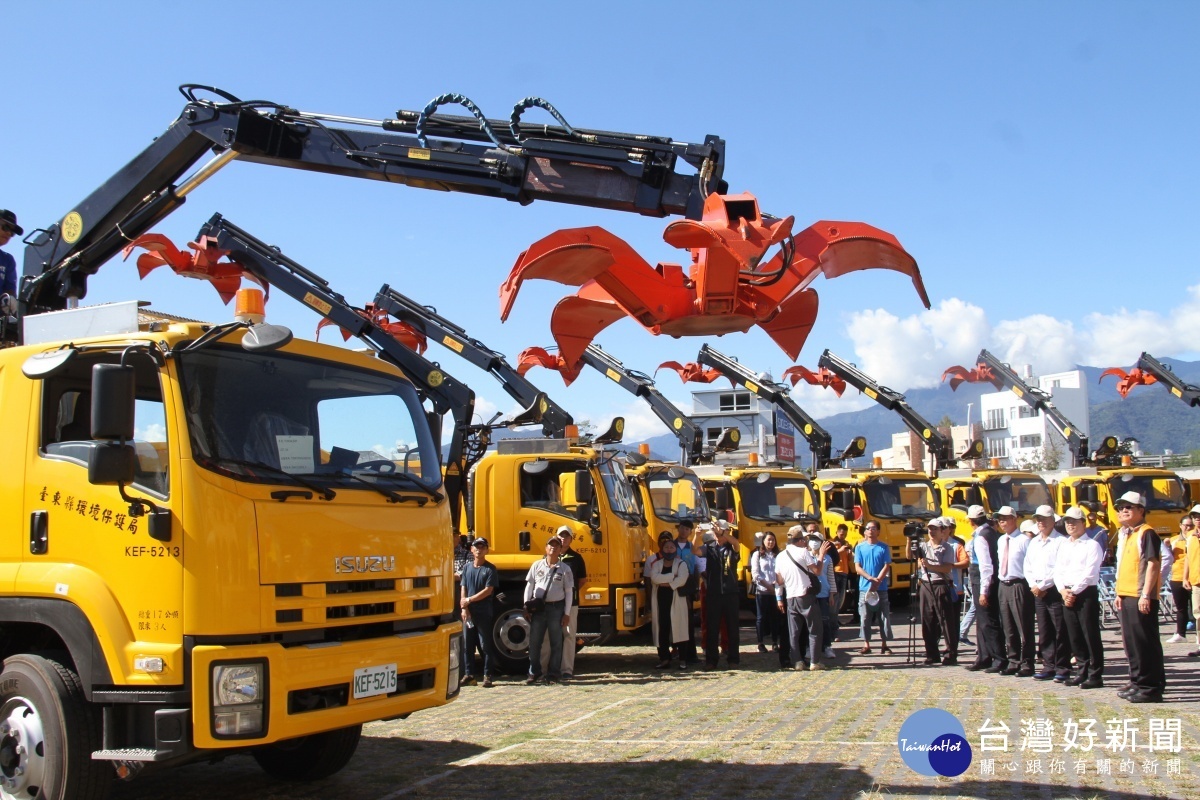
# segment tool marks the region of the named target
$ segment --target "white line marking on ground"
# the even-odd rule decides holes
[[[549,733],[556,733],[594,716],[626,703],[635,698],[625,698],[588,713],[557,727],[549,730]]]

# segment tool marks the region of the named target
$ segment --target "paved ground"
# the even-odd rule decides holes
[[[1114,632],[1106,632],[1108,689],[1088,691],[948,667],[932,669],[906,666],[907,611],[896,612],[893,657],[848,655],[860,646],[851,639],[839,643],[835,668],[822,673],[780,673],[775,656],[744,645],[740,671],[658,672],[648,641],[586,650],[579,655],[577,682],[567,687],[527,687],[515,679],[502,679],[495,688],[466,687],[460,701],[398,721],[370,725],[349,768],[328,780],[308,786],[273,783],[244,755],[148,777],[118,787],[116,798],[346,798],[353,800],[428,798],[663,798],[946,798],[1198,798],[1200,793],[1200,664],[1184,655],[1196,645],[1168,645],[1169,703],[1133,706],[1114,696],[1124,681],[1126,665]],[[926,778],[905,766],[896,743],[901,724],[914,710],[932,707],[945,709],[961,719],[974,752],[971,766],[959,778]],[[1095,742],[1090,752],[1079,752],[1087,737],[1078,735],[1074,751],[1065,748],[1068,721],[1095,720]],[[984,750],[980,727],[987,722],[1010,727],[1008,751]],[[1135,750],[1117,750],[1108,730],[1136,731]],[[1037,720],[1048,720],[1053,729],[1048,737],[1021,736]],[[743,642],[753,642],[751,627],[743,630]],[[991,737],[986,744],[996,749],[1004,742]]]

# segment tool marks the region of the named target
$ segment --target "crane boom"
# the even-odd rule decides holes
[[[813,456],[812,471],[840,465],[845,461],[863,455],[866,443],[864,437],[858,437],[837,457],[832,456],[832,436],[791,397],[786,385],[763,378],[734,359],[704,344],[698,352],[697,363],[714,368],[727,378],[777,406],[788,418],[810,446]]]
[[[186,85],[180,88],[188,101],[178,118],[137,156],[54,223],[33,231],[26,249],[20,301],[21,314],[60,309],[86,295],[88,277],[127,244],[177,209],[193,190],[232,160],[403,184],[413,187],[496,197],[524,204],[544,200],[660,216],[685,215],[698,220],[707,194],[723,189],[724,141],[711,135],[701,143],[685,143],[666,137],[577,129],[566,126],[519,126],[520,104],[514,109],[512,122],[485,119],[466,98],[442,97],[419,112],[399,110],[395,119],[372,120],[299,111],[281,104],[262,101],[245,102],[214,88]],[[474,118],[432,114],[440,101],[461,103],[477,114]],[[212,150],[216,155],[184,180],[184,174]],[[676,169],[681,161],[697,169],[695,174],[682,174]],[[219,102],[198,93],[217,95]]]

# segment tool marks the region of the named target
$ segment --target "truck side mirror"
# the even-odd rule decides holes
[[[575,488],[576,500],[582,504],[590,504],[594,495],[594,487],[591,475],[587,469],[575,470]]]
[[[1093,502],[1098,502],[1098,488],[1096,484],[1081,484],[1078,489],[1077,494],[1081,499]]]
[[[114,364],[95,364],[92,370],[91,432],[94,439],[128,441],[134,439],[134,426],[136,391],[135,372],[133,366]]]
[[[94,485],[118,485],[131,483],[135,477],[136,451],[132,445],[109,441],[98,441],[89,443],[88,458],[88,481]]]
[[[725,486],[717,486],[714,491],[714,505],[717,510],[724,510],[728,509],[732,506],[729,487]]]

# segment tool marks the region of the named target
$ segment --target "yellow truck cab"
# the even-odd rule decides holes
[[[929,520],[941,514],[932,482],[924,473],[914,471],[874,469],[869,471],[842,469],[818,470],[815,483],[825,528],[832,530],[841,522],[852,526],[848,540],[852,545],[861,539],[862,526],[873,519],[880,525],[880,541],[889,546],[893,562],[891,591],[907,591],[911,589],[912,563],[908,556],[908,534],[922,532]]]
[[[626,463],[626,474],[634,488],[643,516],[646,521],[649,540],[654,550],[660,534],[667,532],[673,537],[677,534],[676,527],[682,520],[698,524],[710,521],[709,509],[701,481],[692,468],[655,460],[643,461],[639,454],[629,454]]]
[[[958,534],[970,536],[972,528],[965,517],[970,505],[981,505],[989,516],[1004,506],[1010,506],[1022,520],[1031,518],[1039,505],[1054,505],[1053,492],[1041,476],[1027,471],[991,468],[978,470],[962,469],[941,470],[933,480],[939,504],[944,514],[956,520]]]
[[[1114,507],[1116,500],[1126,492],[1135,491],[1147,498],[1146,523],[1154,527],[1161,538],[1177,534],[1180,517],[1188,512],[1192,504],[1190,486],[1172,471],[1158,468],[1120,467],[1083,467],[1070,470],[1057,484],[1056,511],[1061,514],[1066,508],[1086,500],[1099,503],[1099,522],[1109,530],[1111,543],[1119,526]]]
[[[576,534],[574,548],[583,558],[588,577],[579,589],[579,639],[592,643],[605,642],[617,633],[634,631],[650,621],[641,574],[651,545],[633,489],[626,477],[624,461],[615,451],[573,444],[567,439],[515,438],[498,441],[496,449],[477,462],[469,477],[469,520],[474,534],[490,540],[489,561],[498,568],[500,580],[493,636],[501,663],[507,671],[520,672],[528,665],[529,626],[522,613],[525,579],[530,566],[543,557],[546,541],[564,524]]]
[[[701,481],[708,505],[717,517],[730,521],[739,544],[743,586],[748,592],[750,585],[750,557],[756,546],[756,533],[774,533],[781,549],[786,543],[786,531],[794,525],[819,519],[816,493],[812,483],[806,475],[794,470],[753,465],[709,465],[693,467]]]
[[[248,750],[271,775],[294,779],[325,778],[351,759],[363,723],[444,704],[458,692],[458,623],[454,620],[451,527],[434,442],[415,389],[394,367],[367,355],[299,339],[247,350],[252,334],[237,328],[191,349],[212,326],[139,312],[133,302],[44,314],[26,319],[25,345],[0,350],[0,431],[8,456],[0,489],[0,636],[6,661],[0,748],[5,796],[70,796],[84,784],[141,770]]]

